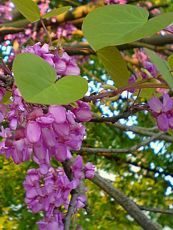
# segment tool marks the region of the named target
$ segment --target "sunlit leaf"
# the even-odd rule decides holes
[[[166,13],[159,16],[153,18],[148,21],[148,17],[149,15],[148,11],[142,8],[131,5],[111,5],[97,8],[87,15],[87,16],[84,20],[82,28],[85,36],[88,41],[92,47],[96,50],[103,48],[108,46],[119,45],[135,41],[145,37],[150,36],[164,28],[173,22],[173,13]]]
[[[16,84],[25,100],[30,103],[47,104],[68,104],[82,98],[87,91],[88,87],[87,85],[87,81],[79,76],[67,76],[61,79],[57,80],[56,75],[55,69],[40,57],[33,54],[26,53],[24,54],[19,54],[15,59],[13,65],[13,70]]]
[[[12,0],[12,1],[21,14],[31,22],[34,22],[39,20],[40,18],[40,11],[37,5],[34,1],[30,0],[24,0],[26,1],[20,0]]]

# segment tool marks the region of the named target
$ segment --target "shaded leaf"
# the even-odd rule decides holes
[[[30,103],[47,104],[68,104],[82,98],[87,91],[88,88],[86,80],[78,76],[67,76],[57,81],[55,69],[40,57],[33,54],[25,53],[23,54],[19,54],[15,59],[13,65],[13,70],[16,84],[25,100]]]
[[[128,84],[128,80],[130,76],[130,74],[127,68],[126,62],[124,60],[121,55],[119,51],[116,47],[107,47],[97,51],[97,54],[100,59],[102,62],[105,68],[114,81],[117,87],[119,87],[124,86]]]

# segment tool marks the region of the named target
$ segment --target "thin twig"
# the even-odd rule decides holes
[[[139,206],[140,209],[143,210],[151,212],[159,213],[169,215],[173,215],[173,210],[169,209],[167,210],[158,208],[154,208],[143,206]]]
[[[113,90],[102,92],[96,95],[86,96],[82,100],[87,102],[100,100],[107,97],[113,97],[118,95],[125,91],[127,91],[132,89],[136,89],[153,88],[164,88],[168,89],[169,88],[167,84],[161,83],[156,83],[158,84],[147,82],[148,81],[147,79],[145,80],[145,79],[140,82],[127,85],[116,90]],[[145,82],[143,81],[147,81]]]
[[[144,106],[135,106],[128,109],[128,111],[125,111],[120,114],[116,116],[108,117],[94,117],[89,121],[92,122],[100,123],[107,122],[114,123],[120,120],[121,119],[127,119],[131,116],[140,111],[147,110],[147,106],[146,105]]]
[[[41,17],[40,21],[47,36],[49,41],[49,45],[52,46],[52,41],[49,33],[44,23],[44,21]]]

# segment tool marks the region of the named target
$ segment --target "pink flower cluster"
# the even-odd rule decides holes
[[[29,208],[35,213],[42,211],[46,212],[46,217],[49,218],[51,217],[53,212],[54,212],[54,209],[58,208],[62,205],[68,206],[69,201],[68,196],[70,195],[70,191],[74,188],[75,188],[75,184],[67,178],[66,174],[64,173],[62,169],[57,169],[56,171],[53,167],[48,169],[47,173],[43,173],[40,169],[34,169],[28,170],[26,178],[24,182],[24,187],[26,191],[26,196],[25,200]]]
[[[75,59],[71,57],[65,52],[61,55],[56,51],[55,53],[50,53],[49,50],[49,46],[48,44],[44,44],[42,47],[40,43],[36,43],[34,46],[28,47],[27,48],[23,50],[23,52],[32,53],[37,55],[41,57],[45,60],[56,69],[57,74],[62,76],[69,75],[78,75],[80,74],[80,70],[76,63]]]
[[[163,131],[168,131],[169,127],[171,129],[173,129],[173,100],[167,93],[163,94],[163,98],[162,102],[159,98],[155,97],[151,98],[148,103],[148,104],[153,116],[156,118],[157,122],[158,128]]]
[[[71,191],[76,188],[79,184],[81,179],[88,178],[93,178],[94,167],[91,163],[87,163],[85,167],[83,164],[82,157],[78,155],[73,161],[71,168],[73,175],[73,180],[70,181],[62,168],[54,169],[53,167],[49,167],[49,169],[45,171],[40,168],[38,169],[34,169],[28,170],[26,178],[24,182],[24,187],[26,191],[26,196],[25,200],[29,208],[34,212],[38,212],[42,211],[46,212],[46,217],[48,218],[52,217],[52,213],[58,208],[63,205],[67,210],[69,203],[69,196]],[[76,208],[80,208],[85,206],[86,199],[83,193],[76,201]]]
[[[13,104],[9,105],[9,111],[6,110],[5,106],[1,106],[1,121],[5,119],[9,121],[9,127],[5,129],[2,126],[1,135],[4,139],[1,143],[1,152],[5,151],[7,158],[12,157],[15,163],[18,164],[31,158],[31,154],[34,150],[34,161],[40,165],[45,164],[49,165],[49,160],[52,155],[59,161],[63,161],[71,157],[70,150],[79,150],[81,146],[85,133],[85,127],[80,123],[80,120],[85,121],[89,120],[91,117],[91,113],[88,106],[88,110],[84,109],[85,103],[83,102],[78,102],[78,104],[82,105],[80,111],[80,107],[74,109],[74,114],[71,110],[67,110],[62,106],[49,106],[48,111],[44,112],[42,108],[33,107],[29,113],[30,108],[21,101],[22,99],[18,94],[16,89],[15,92]],[[81,113],[84,111],[84,114]],[[75,115],[76,112],[77,118]]]
[[[40,230],[51,230],[55,228],[60,229],[64,229],[63,224],[65,214],[60,211],[63,207],[68,210],[70,192],[78,187],[82,179],[94,177],[94,167],[91,163],[83,164],[82,156],[72,157],[72,151],[80,150],[82,142],[86,133],[84,127],[81,122],[89,121],[92,117],[91,111],[89,106],[86,102],[80,101],[76,101],[76,108],[70,105],[65,107],[57,105],[46,106],[32,105],[25,102],[21,96],[19,91],[14,85],[10,104],[0,104],[0,116],[1,128],[0,135],[2,139],[0,146],[0,153],[5,155],[8,159],[10,156],[17,165],[25,161],[32,160],[38,165],[38,168],[29,170],[24,183],[24,187],[26,191],[26,196],[25,200],[29,208],[34,212],[44,211],[44,219],[38,223]],[[37,44],[32,47],[28,47],[22,52],[30,52],[40,56],[55,68],[59,76],[79,74],[80,71],[74,59],[70,57],[66,52],[61,55],[57,53],[50,53],[48,44],[43,45]],[[70,170],[72,175],[72,180],[68,178],[63,168],[54,169],[51,164],[53,158],[60,164],[68,160],[71,162]],[[76,198],[75,210],[84,207],[86,202],[85,191]],[[6,92],[2,87],[0,91],[1,100]]]

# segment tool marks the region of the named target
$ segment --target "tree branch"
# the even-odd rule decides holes
[[[89,121],[92,122],[100,123],[107,122],[114,123],[120,120],[121,119],[128,119],[129,117],[130,116],[131,116],[140,111],[146,110],[148,108],[145,104],[144,106],[134,106],[130,108],[128,108],[128,111],[125,111],[120,114],[116,116],[108,117],[94,117]]]
[[[68,230],[70,229],[71,219],[72,215],[75,213],[76,203],[77,199],[80,194],[84,193],[85,189],[82,181],[81,180],[77,188],[72,190],[71,193],[71,197],[70,202],[69,204],[67,213],[65,217],[64,224],[64,230]],[[71,171],[71,167],[70,169],[72,162],[72,160],[65,160],[67,161],[63,162],[63,167],[66,174],[70,181],[74,180],[73,179],[73,176]]]
[[[128,50],[130,49],[137,48],[141,48],[145,47],[151,49],[155,51],[162,51],[167,48],[164,46],[173,44],[173,35],[171,34],[166,34],[164,35],[155,35],[149,38],[145,38],[140,40],[136,42],[125,44],[117,46],[120,51]],[[74,55],[86,55],[95,54],[95,51],[90,47],[88,43],[84,42],[86,43],[80,43],[73,45],[66,44],[65,43],[64,48],[69,54]]]
[[[132,153],[138,150],[139,148],[147,145],[151,142],[155,140],[162,135],[162,133],[158,133],[140,143],[133,146],[129,148],[121,149],[114,149],[98,148],[94,148],[82,147],[80,151],[78,152],[82,152],[85,151],[89,153],[111,153],[115,154],[124,153]]]
[[[147,217],[133,201],[122,193],[122,192],[112,186],[107,180],[103,178],[98,174],[96,172],[95,176],[91,181],[98,186],[103,190],[109,195],[114,198],[116,202],[122,206],[128,213],[128,214],[132,216],[141,227],[143,227],[144,230],[159,230],[161,229],[160,226],[154,223],[149,219]]]
[[[123,125],[117,122],[118,123],[114,123],[114,126],[119,129],[123,131],[130,131],[134,133],[146,136],[151,136],[155,135],[155,133],[147,129],[142,127],[130,126]],[[166,134],[161,134],[161,136],[156,139],[166,141],[172,143],[173,143],[173,138],[170,136]]]
[[[162,88],[167,89],[169,88],[167,84],[165,83],[152,83],[148,82],[145,80],[144,79],[142,83],[142,81],[138,83],[129,84],[123,87],[119,88],[116,90],[112,90],[106,91],[99,93],[96,95],[85,96],[82,100],[88,102],[100,100],[104,98],[107,98],[116,96],[120,94],[125,91],[127,91],[134,88],[136,89],[153,88]]]
[[[65,219],[64,228],[64,230],[69,230],[70,228],[71,218],[75,211],[75,207],[78,196],[78,193],[76,189],[74,190],[72,190],[71,194],[71,198],[68,209]]]

